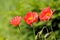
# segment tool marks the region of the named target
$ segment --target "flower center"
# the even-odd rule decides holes
[[[28,20],[32,20],[34,18],[30,17],[29,16]]]
[[[46,16],[50,16],[50,13],[46,13]]]

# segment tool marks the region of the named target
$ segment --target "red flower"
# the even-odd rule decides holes
[[[12,24],[14,26],[18,26],[20,22],[21,17],[17,16],[15,17],[14,18],[10,20],[10,24]]]
[[[37,22],[38,20],[38,14],[35,12],[27,12],[27,13],[24,17],[24,21],[29,25],[30,25],[34,22]]]
[[[44,8],[39,15],[39,17],[41,21],[45,21],[50,19],[53,13],[51,9],[49,8],[51,7],[46,7],[48,8]]]

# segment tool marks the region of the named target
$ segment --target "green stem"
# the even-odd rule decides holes
[[[18,25],[18,29],[21,34],[21,29]]]
[[[53,29],[51,25],[51,30],[53,33]]]
[[[51,25],[51,29],[53,33],[54,33],[55,38],[54,39],[56,40],[56,37],[55,32],[53,32],[53,29]]]
[[[35,40],[35,30],[33,26],[33,32],[34,36],[33,39]]]
[[[45,25],[44,28],[46,28],[48,34],[48,32],[49,32],[47,27]],[[42,28],[42,30],[43,30],[43,29]]]

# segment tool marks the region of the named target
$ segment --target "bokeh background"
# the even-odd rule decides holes
[[[9,24],[9,20],[13,17],[18,16],[16,15],[24,17],[23,16],[27,13],[25,12],[29,12],[34,11],[38,13],[44,8],[50,6],[52,10],[56,9],[56,11],[53,16],[51,20],[54,22],[52,23],[54,27],[52,28],[55,28],[54,31],[56,35],[56,39],[59,40],[60,40],[60,29],[59,31],[60,27],[60,0],[0,0],[0,40],[33,40],[33,33],[31,28],[22,20],[20,24],[21,30],[23,32],[21,32],[16,28],[13,26]],[[48,39],[49,40],[54,40],[53,37],[54,39],[54,35],[52,34],[54,34],[53,32]],[[22,25],[23,24],[25,25]],[[49,25],[49,24],[48,23],[48,25]],[[56,25],[57,25],[57,26],[56,27]]]

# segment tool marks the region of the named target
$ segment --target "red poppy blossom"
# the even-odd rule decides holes
[[[20,22],[21,17],[17,16],[15,17],[10,20],[10,24],[12,24],[14,26],[18,26]]]
[[[44,8],[39,15],[39,17],[41,21],[45,21],[50,19],[53,13],[51,9],[49,8],[51,7],[46,7],[48,8]]]
[[[27,12],[25,16],[24,17],[24,21],[29,25],[31,25],[33,22],[37,22],[38,20],[38,14],[35,12]]]

